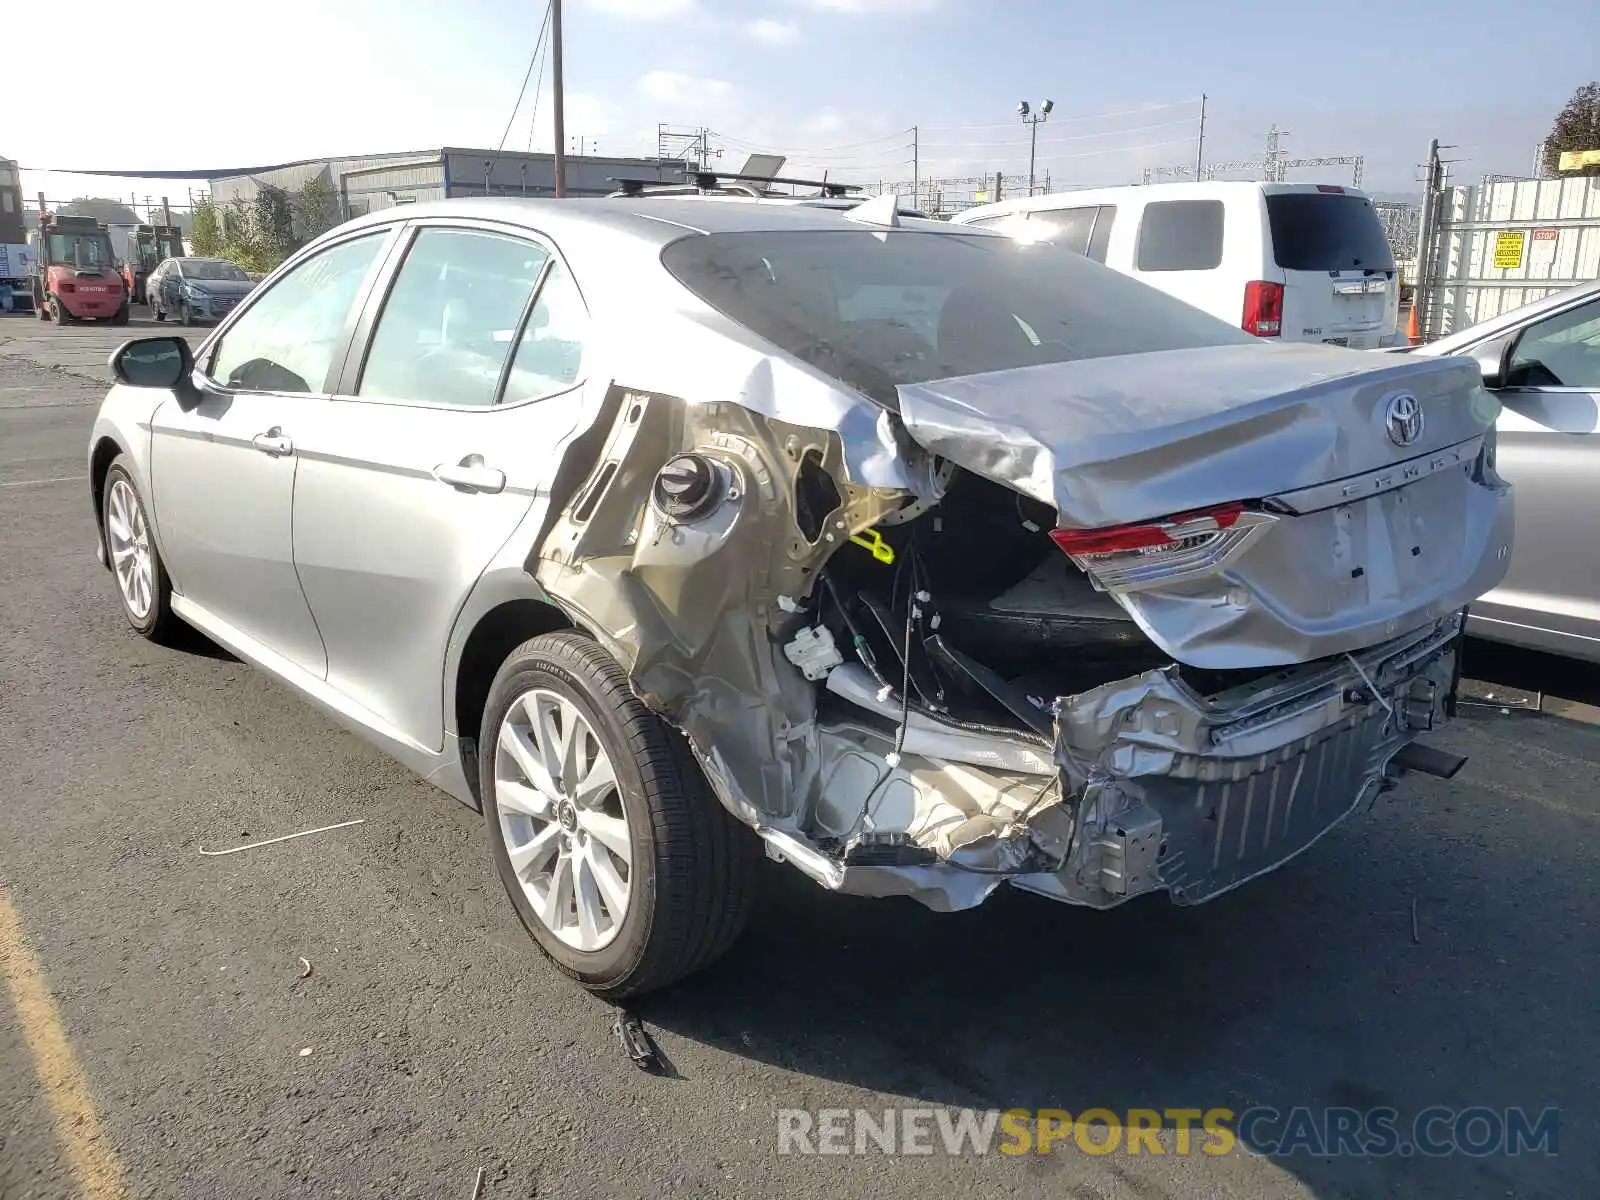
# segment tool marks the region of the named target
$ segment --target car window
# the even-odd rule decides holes
[[[1154,272],[1213,270],[1221,264],[1223,248],[1224,204],[1216,200],[1154,201],[1145,207],[1137,239],[1136,266],[1138,270]]]
[[[224,335],[213,354],[210,375],[227,387],[248,390],[306,393],[323,391],[350,314],[364,280],[388,234],[384,230],[342,242],[302,262],[265,291]]]
[[[1028,237],[1034,240],[1047,240],[1079,254],[1087,253],[1097,211],[1095,206],[1036,211],[1029,216]]]
[[[723,314],[813,367],[892,405],[896,386],[1038,364],[1180,348],[1252,342],[1250,334],[1174,298],[1059,246],[953,231],[936,233],[828,231],[733,233],[686,237],[665,248],[662,262],[679,281]]]
[[[1600,389],[1600,300],[1595,300],[1559,315],[1550,317],[1529,327],[1515,345],[1508,368],[1506,382],[1511,387],[1562,387]]]
[[[1098,211],[1098,216],[1091,237],[1087,255],[1094,261],[1102,264],[1106,262],[1109,242],[1116,215],[1117,209],[1115,205],[1101,205]]]
[[[560,262],[551,265],[529,317],[509,373],[502,403],[513,403],[533,399],[565,390],[579,381],[582,375],[584,345],[589,316],[580,295]]]
[[[494,403],[500,379],[528,301],[550,256],[539,244],[510,236],[465,229],[425,228],[418,233],[383,305],[356,393],[365,398],[487,408]]]
[[[1396,265],[1381,221],[1370,201],[1362,196],[1331,192],[1299,192],[1270,194],[1266,200],[1275,263],[1286,270],[1333,271],[1360,269],[1392,271]]]

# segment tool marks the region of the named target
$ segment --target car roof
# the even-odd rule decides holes
[[[1600,296],[1600,279],[1570,287],[1495,316],[1427,344],[1413,348],[1413,352],[1424,355],[1447,355],[1471,348],[1478,343],[1499,335],[1547,314]]]
[[[567,237],[584,238],[607,234],[663,246],[690,234],[864,230],[876,227],[851,218],[851,211],[815,204],[759,203],[707,203],[708,196],[660,196],[572,198],[473,197],[407,205],[399,209],[384,209],[339,226],[339,232],[409,220],[456,219],[486,220],[524,228],[550,237],[559,244]],[[969,234],[981,231],[951,229],[948,223],[901,214],[903,228]]]
[[[1365,192],[1347,185],[1294,182],[1203,180],[1087,188],[1000,200],[967,209],[952,218],[958,224],[986,216],[999,216],[1017,212],[1073,207],[1131,198],[1152,202],[1187,199],[1255,199],[1264,195],[1315,193],[1335,187],[1341,193],[1367,199]]]

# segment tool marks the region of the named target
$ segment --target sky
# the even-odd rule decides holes
[[[1290,156],[1363,155],[1368,191],[1412,192],[1430,137],[1451,145],[1453,182],[1474,182],[1485,173],[1526,174],[1553,117],[1575,88],[1600,74],[1600,7],[1591,0],[1343,0],[1337,5],[1264,0],[1128,0],[1122,3],[1041,0],[564,0],[567,135],[601,154],[654,153],[657,123],[709,128],[723,169],[735,170],[756,149],[788,155],[785,172],[858,183],[1027,172],[1030,133],[1015,113],[1019,101],[1055,103],[1037,134],[1037,172],[1059,186],[1137,182],[1144,167],[1193,162],[1204,101],[1207,162],[1255,156],[1275,123]],[[24,167],[24,194],[161,196],[186,204],[188,184],[66,175],[72,168],[142,170],[261,165],[303,158],[441,147],[551,148],[550,69],[513,111],[547,8],[541,0],[162,0],[160,28],[179,31],[175,68],[158,94],[118,96],[102,88],[53,87],[47,116],[0,123],[0,153]],[[130,11],[121,0],[76,0],[73,26],[102,25],[109,53]],[[1348,166],[1290,172],[1290,178],[1348,183]]]

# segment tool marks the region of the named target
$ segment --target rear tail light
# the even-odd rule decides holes
[[[1331,185],[1316,185],[1316,190],[1321,193],[1340,194],[1344,194],[1346,189],[1341,186]]]
[[[1247,510],[1243,503],[1236,502],[1139,523],[1081,530],[1053,529],[1050,538],[1103,590],[1125,591],[1167,583],[1184,576],[1212,571],[1234,557],[1277,519],[1271,515]]]
[[[1241,326],[1246,332],[1259,337],[1272,337],[1281,335],[1283,298],[1284,292],[1283,285],[1266,281],[1252,281],[1246,284]]]
[[[75,283],[63,282],[58,285],[58,291],[62,293],[69,294],[75,293],[76,287]]]

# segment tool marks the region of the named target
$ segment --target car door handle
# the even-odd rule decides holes
[[[437,465],[432,472],[434,478],[441,482],[463,490],[482,493],[497,494],[503,491],[506,485],[506,476],[503,471],[487,466],[479,455],[469,455],[457,463]]]
[[[252,444],[255,449],[272,456],[285,456],[293,453],[293,444],[291,440],[282,434],[279,428],[275,427],[264,433],[255,435],[252,439]]]

